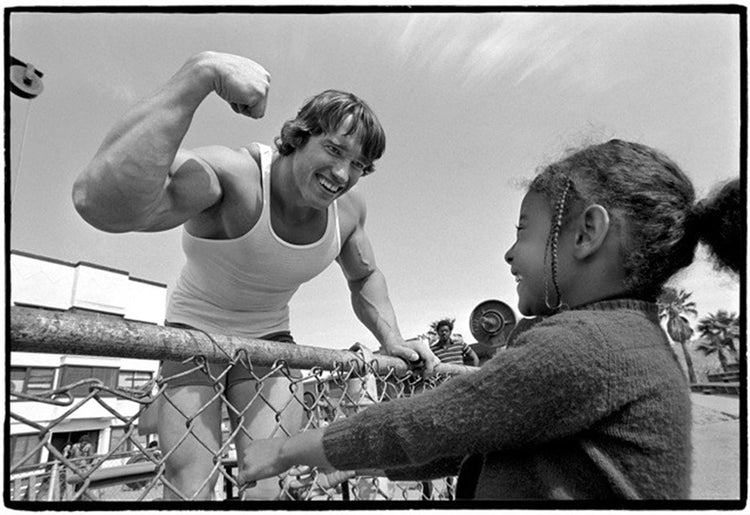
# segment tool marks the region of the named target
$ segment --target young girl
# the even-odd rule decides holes
[[[544,169],[532,182],[521,207],[516,243],[504,255],[518,284],[519,309],[523,315],[538,317],[533,324],[520,324],[508,345],[478,371],[452,379],[445,385],[419,395],[373,406],[323,428],[284,438],[254,442],[239,483],[247,485],[301,464],[343,470],[383,469],[390,479],[429,479],[458,474],[457,499],[685,499],[689,498],[691,458],[691,404],[688,385],[659,321],[655,300],[667,279],[692,262],[699,238],[709,242],[721,265],[738,272],[742,260],[741,209],[738,179],[725,187],[715,198],[696,204],[693,186],[680,168],[660,152],[639,144],[614,140],[582,150]]]

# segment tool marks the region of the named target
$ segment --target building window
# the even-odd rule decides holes
[[[100,382],[102,386],[113,389],[116,387],[118,369],[113,367],[101,367],[70,365],[65,365],[61,367],[60,388],[85,380],[96,379]],[[89,395],[89,389],[93,386],[97,386],[96,382],[89,382],[69,390],[70,394],[77,398]],[[99,393],[102,396],[114,396],[114,393],[102,389]]]
[[[21,367],[15,366],[11,367],[10,382],[10,386],[11,392],[38,394],[42,392],[52,390],[54,386],[55,368],[41,367]]]
[[[147,387],[153,376],[152,372],[148,371],[138,371],[120,370],[118,377],[118,388],[123,389],[144,391]]]
[[[11,454],[10,464],[11,468],[33,466],[37,466],[41,458],[41,447],[35,450],[35,447],[39,445],[40,439],[38,434],[28,434],[24,435],[14,435],[10,437],[10,456]],[[24,457],[28,458],[22,462],[21,461]],[[33,451],[31,456],[26,456]]]
[[[137,429],[133,430],[129,438],[123,441],[126,429],[125,426],[111,427],[109,451],[114,451],[113,456],[126,453],[130,454],[137,449],[133,441],[138,441],[144,448],[147,447],[147,436],[143,435],[139,435]]]
[[[26,368],[24,367],[11,367],[10,376],[10,392],[23,392],[25,384]]]

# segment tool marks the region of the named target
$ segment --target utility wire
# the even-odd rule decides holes
[[[11,206],[15,205],[14,204],[17,188],[20,181],[20,175],[24,144],[26,137],[31,102],[27,100],[27,105],[22,136],[21,142],[19,150],[19,154],[16,166],[16,171],[15,180],[13,186],[11,200]]]

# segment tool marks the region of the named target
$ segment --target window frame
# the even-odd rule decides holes
[[[113,390],[117,388],[117,380],[119,371],[119,367],[107,367],[88,365],[75,365],[65,364],[60,367],[60,372],[59,387],[70,385],[83,379],[99,379],[106,388]],[[83,397],[87,396],[89,392],[84,390],[85,386],[81,386],[68,391],[74,397]],[[102,390],[99,395],[107,397],[114,397],[116,393],[106,390]],[[74,380],[71,381],[68,377],[69,374],[74,374]],[[89,374],[81,374],[80,372],[87,369]]]
[[[122,390],[129,391],[146,392],[146,386],[154,379],[154,375],[153,371],[128,369],[121,369],[118,371],[117,384],[117,389]],[[140,385],[136,385],[136,374],[141,374],[148,377],[145,381],[139,380]],[[127,379],[130,384],[128,385],[122,383],[124,383],[123,379]]]
[[[14,461],[27,454],[29,449],[39,445],[41,440],[38,433],[23,433],[9,436],[8,446],[9,456],[9,463],[12,468],[19,461]],[[41,462],[41,456],[43,447],[40,446],[32,457],[26,460],[19,468],[22,469],[29,467],[37,467]],[[19,451],[19,444],[23,444],[23,449]]]
[[[37,394],[50,391],[55,389],[58,367],[46,367],[19,365],[11,365],[9,380],[10,394],[16,393],[16,382],[22,380],[21,388],[19,393],[28,394]],[[29,385],[38,384],[38,377],[32,379],[32,373],[42,371],[50,375],[48,382],[42,383],[49,387],[31,387]],[[18,378],[14,379],[12,374],[23,371],[23,379]],[[36,382],[31,380],[36,378]]]

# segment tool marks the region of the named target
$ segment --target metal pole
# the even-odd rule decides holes
[[[410,370],[409,364],[399,358],[383,355],[367,356],[377,363],[365,362],[362,353],[349,350],[340,350],[206,333],[200,330],[161,326],[142,322],[126,320],[120,316],[79,310],[58,311],[14,305],[10,309],[10,351],[82,355],[161,360],[182,360],[201,355],[209,362],[224,363],[244,351],[253,364],[271,366],[278,360],[284,360],[290,368],[335,370],[338,363],[345,371],[356,367],[363,373],[377,371],[384,373],[390,370],[399,375],[406,375]],[[477,370],[476,367],[440,363],[436,368],[436,372],[448,374],[460,374]]]
[[[59,475],[58,477],[59,469],[59,463],[56,459],[53,463],[52,468],[50,473],[49,486],[48,498],[46,499],[49,501],[57,500],[58,487],[58,483]]]
[[[182,360],[199,355],[204,356],[208,362],[225,363],[239,352],[244,351],[254,364],[268,366],[279,360],[285,360],[290,367],[307,369],[318,367],[333,371],[340,362],[345,370],[362,365],[362,359],[358,353],[346,350],[337,350],[215,334],[208,334],[198,330],[169,327],[126,320],[119,316],[74,310],[66,311],[57,311],[18,306],[12,306],[10,310],[10,351],[88,355],[159,360],[163,359]],[[396,373],[406,373],[409,369],[405,362],[397,358],[379,355],[377,359],[379,367],[383,371],[393,368]]]

